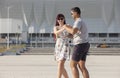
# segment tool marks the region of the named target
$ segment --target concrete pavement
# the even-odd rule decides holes
[[[54,62],[54,56],[52,55],[21,55],[19,56],[1,56],[0,59],[0,78],[56,78],[57,70],[57,64],[55,60]],[[119,62],[120,56],[102,56],[88,55],[86,65],[88,69],[90,74],[90,78],[120,78],[120,60]],[[71,69],[70,71],[69,62],[68,60],[65,64],[67,70],[69,75],[69,78],[72,78]],[[83,78],[81,74],[80,72],[80,74],[81,78]]]
[[[112,56],[116,55],[120,56],[120,48],[90,48],[88,55],[114,55]],[[54,47],[47,47],[49,48],[45,47],[47,48],[30,48],[29,51],[28,51],[25,52],[20,54],[24,55],[53,55],[54,53]],[[71,55],[72,53],[74,51],[71,51]],[[72,50],[73,50],[72,46],[71,49]]]

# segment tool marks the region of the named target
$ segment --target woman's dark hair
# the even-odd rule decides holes
[[[59,24],[57,20],[63,18],[64,18],[64,24],[66,24],[65,16],[62,14],[58,14],[56,18],[56,22],[55,26],[59,26]]]
[[[74,12],[76,12],[80,15],[81,15],[81,11],[79,7],[73,7],[71,10]]]

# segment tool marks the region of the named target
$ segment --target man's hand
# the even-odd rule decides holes
[[[68,30],[66,31],[73,35],[77,33],[79,30],[78,28],[74,28],[71,26],[66,24],[66,25],[63,26],[64,29],[65,27],[65,30]]]

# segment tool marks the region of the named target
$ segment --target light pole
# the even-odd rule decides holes
[[[9,11],[12,6],[9,6],[7,7],[8,13],[7,12],[8,18],[8,23],[7,32],[8,30],[7,35],[7,49],[9,49],[9,28],[10,24],[9,26],[10,22],[9,15]]]

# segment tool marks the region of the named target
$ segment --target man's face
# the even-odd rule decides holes
[[[77,16],[77,12],[71,11],[71,15],[73,18],[74,20]]]

